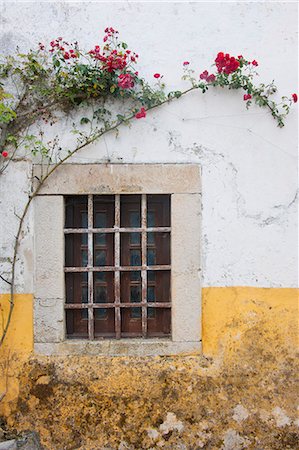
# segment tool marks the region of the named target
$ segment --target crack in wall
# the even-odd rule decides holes
[[[236,209],[238,217],[243,217],[255,221],[257,226],[262,228],[272,224],[282,225],[282,219],[291,207],[297,203],[298,197],[298,191],[297,189],[291,200],[285,204],[274,205],[270,208],[270,212],[265,218],[265,212],[261,211],[253,214],[246,211],[246,202],[244,197],[240,191],[237,178],[238,178],[238,170],[232,161],[228,161],[227,157],[224,153],[216,151],[201,144],[193,143],[192,146],[183,146],[180,142],[181,134],[172,130],[168,134],[168,144],[172,151],[185,155],[195,155],[204,166],[214,165],[221,160],[225,163],[227,168],[231,171],[231,182],[235,196]],[[271,213],[271,210],[275,210],[276,214]],[[203,197],[205,190],[203,187]]]

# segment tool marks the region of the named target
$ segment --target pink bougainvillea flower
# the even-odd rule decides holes
[[[240,65],[239,61],[234,58],[235,57],[231,57],[227,60],[226,61],[225,66],[223,70],[225,74],[230,74],[238,69]]]
[[[207,78],[206,80],[208,83],[213,82],[215,81],[216,77],[214,74],[210,74]]]
[[[66,51],[63,55],[64,59],[69,59],[70,57],[69,53],[67,52]]]
[[[161,77],[162,76],[158,73],[155,73],[154,75],[155,79],[156,77],[157,79]]]
[[[219,52],[215,60],[216,66],[219,74],[220,73],[231,74],[231,73],[236,71],[240,66],[240,62],[235,58],[230,56],[228,53],[224,54],[223,52]]]
[[[255,60],[254,60],[250,63],[254,66],[258,66],[258,62]]]
[[[190,64],[189,61],[184,61],[183,64],[183,66],[186,66]]]
[[[206,70],[200,74],[200,79],[206,80],[209,74],[207,70]]]
[[[146,111],[144,107],[141,107],[140,111],[135,115],[135,118],[138,119],[146,117]]]
[[[134,85],[134,83],[132,75],[128,73],[129,74],[120,74],[118,77],[118,86],[124,89],[132,88]]]
[[[112,72],[117,69],[122,70],[126,67],[127,64],[126,59],[123,54],[119,56],[119,55],[112,54],[107,58],[106,63],[106,68],[108,72]],[[103,60],[101,56],[99,56],[98,59]]]
[[[240,55],[236,58],[241,59],[243,59],[243,57],[244,56]]]
[[[297,103],[298,99],[298,97],[296,93],[293,93],[292,96],[293,102],[296,103]]]
[[[245,101],[249,100],[253,97],[249,94],[244,94],[243,99]]]
[[[2,154],[2,155],[5,159],[8,155],[8,152],[7,151],[3,151]]]

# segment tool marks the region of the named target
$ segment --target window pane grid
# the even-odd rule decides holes
[[[88,281],[88,303],[66,301],[65,310],[81,310],[86,324],[88,316],[88,337],[90,341],[98,337],[114,337],[118,340],[122,337],[140,337],[145,338],[154,336],[161,337],[170,335],[170,315],[165,311],[170,311],[171,305],[169,292],[165,294],[167,287],[159,286],[159,294],[156,294],[156,282],[148,279],[149,270],[158,273],[162,271],[170,273],[171,269],[169,253],[169,264],[157,264],[159,258],[149,258],[149,251],[155,254],[161,250],[161,246],[150,233],[166,233],[167,237],[166,241],[169,249],[171,226],[154,226],[157,222],[161,225],[166,213],[166,225],[170,225],[169,204],[167,212],[159,205],[153,212],[153,204],[148,211],[148,197],[155,199],[155,195],[142,194],[139,206],[139,212],[134,210],[137,196],[121,195],[114,195],[114,224],[113,228],[95,228],[94,225],[99,223],[96,218],[102,214],[95,209],[95,196],[100,205],[99,196],[87,195],[87,210],[80,224],[85,228],[69,228],[73,220],[68,218],[66,222],[68,227],[64,229],[65,235],[85,234],[87,238],[86,246],[87,254],[87,264],[84,266],[65,267],[66,274],[87,273]],[[109,301],[112,295],[103,295],[102,300],[94,299],[95,291],[94,278],[98,272],[113,273],[114,284],[112,298],[114,293],[114,302]],[[99,321],[107,318],[106,308],[109,310],[113,309],[114,332],[95,333],[95,322],[97,323],[96,330],[99,329]],[[107,265],[107,259],[104,255],[105,265],[95,265],[94,255],[101,251],[105,254],[111,250],[111,240],[105,237],[110,235],[113,240],[113,265]],[[121,273],[138,272],[142,275],[139,281],[134,280],[134,274],[127,276],[131,277],[125,288],[127,293],[122,301],[121,286]],[[128,259],[133,258],[131,262],[139,262],[140,265],[132,266],[128,265]],[[137,260],[133,255],[137,251],[141,251],[141,259]],[[97,286],[103,286],[103,293],[107,288],[107,284],[97,282]],[[161,323],[157,324],[156,310],[160,311],[159,315]],[[128,252],[125,261],[121,255],[121,251]],[[121,237],[127,233],[124,248]],[[80,330],[71,337],[80,337],[82,334]],[[138,287],[141,291],[141,296],[137,293]],[[133,226],[120,226],[125,223]],[[107,225],[103,220],[99,224]],[[107,224],[112,225],[112,218]],[[155,265],[147,266],[150,262]],[[125,197],[125,202],[121,203]],[[130,325],[125,324],[129,321]]]

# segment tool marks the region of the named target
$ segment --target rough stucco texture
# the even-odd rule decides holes
[[[203,347],[205,356],[187,355],[172,357],[128,358],[87,357],[83,355],[68,357],[41,357],[27,356],[32,348],[32,340],[27,341],[26,347],[19,346],[20,351],[10,355],[8,383],[13,392],[9,392],[2,403],[2,414],[6,417],[9,428],[19,431],[30,429],[38,432],[46,449],[158,449],[222,449],[227,450],[258,449],[269,450],[296,449],[298,426],[296,397],[297,393],[296,376],[299,369],[296,364],[298,293],[295,289],[209,288],[203,290]],[[28,333],[32,338],[32,304],[27,300]],[[16,348],[27,328],[15,327],[14,340]],[[20,313],[18,307],[24,300],[21,295],[17,300],[14,321]],[[1,304],[4,310],[9,296],[1,296]],[[6,361],[6,355],[2,353],[1,360]],[[11,341],[6,342],[8,350]]]

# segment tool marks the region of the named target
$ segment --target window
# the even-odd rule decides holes
[[[169,337],[171,332],[170,266],[170,195],[146,195],[107,195],[65,196],[65,243],[66,331],[67,338],[87,338],[91,340],[99,338],[162,337]]]
[[[201,344],[201,289],[200,274],[201,196],[200,167],[194,164],[83,164],[70,163],[59,166],[45,183],[34,200],[34,349],[37,354],[48,355],[88,354],[99,355],[130,355],[135,356],[176,354],[182,352],[199,351]],[[40,177],[40,166],[34,166],[34,176]]]

